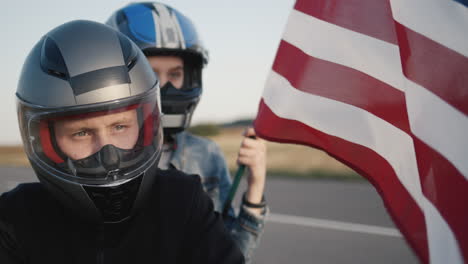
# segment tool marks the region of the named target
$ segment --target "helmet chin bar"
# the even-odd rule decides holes
[[[190,114],[167,114],[162,116],[162,122],[163,128],[184,128],[188,126],[190,121]]]
[[[161,119],[164,133],[165,136],[168,136],[176,134],[186,129],[190,124],[193,112],[194,111],[183,114],[172,114],[163,115]]]
[[[66,162],[62,164],[70,173],[78,177],[94,179],[100,179],[107,180],[110,176],[112,181],[118,181],[121,176],[125,173],[126,169],[131,168],[137,164],[142,162],[142,160],[149,157],[145,152],[149,151],[148,149],[140,146],[135,146],[135,148],[129,150],[117,148],[113,145],[105,145],[97,152],[85,158],[78,160],[73,160],[68,158]]]
[[[171,82],[167,82],[161,89],[162,110],[163,114],[161,119],[165,135],[175,134],[180,132],[187,128],[190,124],[193,113],[200,99],[202,91],[201,87],[198,87],[190,89],[178,89],[173,86]]]

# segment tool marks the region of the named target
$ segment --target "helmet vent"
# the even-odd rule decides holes
[[[140,187],[143,175],[140,176],[126,183],[116,186],[108,187],[102,187],[84,186],[85,190],[101,214],[104,222],[118,222],[124,219],[130,215]]]
[[[40,62],[42,70],[48,74],[63,79],[68,79],[69,75],[64,59],[58,47],[54,41],[49,37],[45,37],[42,47],[41,51]]]
[[[127,65],[128,70],[131,70],[135,65],[137,61],[137,57],[135,57],[135,58],[128,62]]]
[[[138,52],[136,46],[132,44],[130,40],[122,34],[118,34],[121,47],[124,58],[125,63],[129,71],[130,70],[135,66],[138,58]]]
[[[50,69],[47,70],[48,74],[53,75],[59,78],[63,79],[67,79],[67,75],[64,73],[60,72]]]

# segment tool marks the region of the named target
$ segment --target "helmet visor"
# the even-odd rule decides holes
[[[67,180],[89,185],[115,184],[137,176],[155,161],[160,152],[162,133],[160,127],[160,114],[155,94],[144,98],[83,107],[66,109],[68,111],[35,111],[24,106],[24,111],[28,112],[23,129],[28,139],[26,149],[29,158],[47,172]]]

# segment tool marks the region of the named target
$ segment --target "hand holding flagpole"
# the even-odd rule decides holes
[[[241,179],[247,166],[249,170],[247,181],[248,187],[245,196],[246,200],[254,204],[258,204],[262,202],[263,195],[266,177],[266,146],[264,141],[260,138],[256,138],[256,134],[253,128],[250,127],[245,130],[244,134],[245,138],[242,141],[237,160],[239,166],[234,178],[229,194],[224,204],[222,213],[223,217],[226,217],[239,185]],[[249,208],[250,211],[255,214],[261,214],[262,210],[255,208]]]

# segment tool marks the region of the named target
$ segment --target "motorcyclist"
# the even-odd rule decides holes
[[[139,48],[125,36],[105,25],[89,21],[72,21],[50,31],[36,44],[26,59],[21,73],[17,91],[18,120],[25,151],[40,182],[21,185],[0,197],[0,263],[243,263],[243,256],[224,227],[221,217],[214,212],[211,200],[203,190],[198,177],[186,175],[178,170],[162,171],[157,168],[163,141],[158,80]]]

